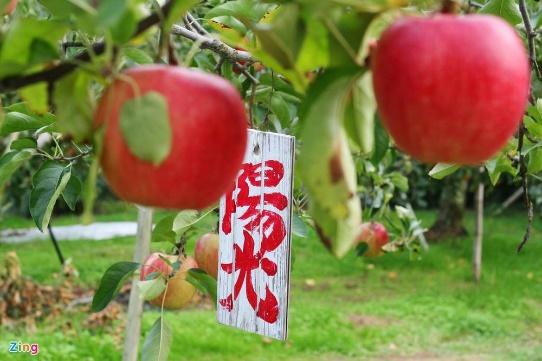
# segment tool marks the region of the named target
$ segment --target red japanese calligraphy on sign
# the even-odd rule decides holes
[[[220,254],[219,267],[218,314],[219,322],[281,339],[286,338],[286,322],[288,298],[291,206],[293,156],[293,138],[274,134],[251,131],[249,146],[245,160],[234,186],[222,199],[220,221]]]
[[[219,301],[222,306],[231,311],[234,299],[238,297],[244,284],[247,298],[258,317],[270,323],[276,322],[278,315],[278,301],[274,294],[266,286],[266,297],[259,300],[252,283],[252,272],[263,271],[269,276],[275,276],[278,265],[266,257],[267,253],[275,250],[283,241],[286,235],[286,230],[283,218],[276,211],[260,209],[261,195],[250,196],[250,187],[276,187],[284,177],[284,166],[278,161],[272,159],[260,164],[244,163],[235,189],[229,192],[226,197],[226,211],[222,220],[222,230],[226,235],[231,233],[231,220],[238,207],[247,207],[238,218],[244,222],[244,242],[242,248],[237,244],[234,245],[235,251],[235,271],[239,271],[233,293]],[[288,197],[278,192],[263,193],[263,203],[283,211],[288,205]],[[255,251],[251,232],[262,226],[263,235],[260,249]],[[233,263],[223,263],[219,266],[228,274],[233,274]],[[238,194],[235,202],[234,194],[237,190]]]

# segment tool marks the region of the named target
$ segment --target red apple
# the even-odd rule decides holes
[[[112,190],[122,199],[142,205],[173,209],[201,209],[215,203],[233,182],[243,159],[247,138],[247,119],[243,102],[238,92],[229,82],[217,76],[193,70],[162,65],[153,65],[133,68],[127,71],[106,90],[98,106],[95,118],[95,126],[105,126],[101,163],[104,174]],[[120,113],[125,102],[135,97],[134,86],[140,95],[150,92],[159,92],[167,102],[172,136],[172,148],[166,159],[157,166],[134,155],[126,143],[120,128]],[[154,120],[149,117],[148,123],[151,128]]]
[[[209,233],[204,235],[196,242],[195,251],[195,258],[200,268],[206,271],[210,275],[216,279],[218,272],[218,262],[219,240],[219,236],[213,233]]]
[[[387,244],[389,240],[389,236],[387,231],[385,227],[381,224],[376,222],[364,222],[360,227],[357,239],[359,243],[366,243],[368,247],[366,251],[362,256],[371,257],[376,257],[382,254],[382,250],[383,246]]]
[[[384,32],[372,56],[373,82],[379,110],[383,123],[400,149],[421,161],[463,164],[478,164],[488,159],[501,149],[518,128],[528,101],[530,74],[529,63],[525,48],[514,28],[498,17],[487,15],[469,15],[463,16],[438,14],[430,17],[408,17],[397,21]]]
[[[196,290],[193,285],[186,281],[187,271],[192,268],[197,268],[198,264],[192,257],[180,258],[181,262],[180,268],[168,282],[167,289],[161,295],[150,301],[151,304],[161,307],[163,302],[164,308],[173,310],[182,308],[188,304],[195,294]],[[174,272],[173,268],[160,257],[163,257],[173,264],[179,259],[179,256],[168,255],[160,253],[152,253],[147,259],[142,267],[140,275],[140,280],[146,280],[148,275],[158,272],[166,278]],[[165,292],[165,301],[164,299]]]
[[[4,10],[4,14],[9,15],[10,15],[15,11],[18,1],[19,0],[10,0],[10,1],[6,6]]]

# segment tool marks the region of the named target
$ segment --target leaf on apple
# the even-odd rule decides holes
[[[157,92],[152,91],[140,96],[132,99],[125,102],[122,108],[120,118],[120,125],[123,137],[131,152],[137,157],[143,160],[148,161],[157,166],[161,164],[169,155],[172,147],[172,133],[170,125],[169,116],[168,105],[165,98]]]

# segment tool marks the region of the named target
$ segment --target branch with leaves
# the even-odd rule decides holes
[[[5,93],[17,90],[26,86],[42,82],[53,83],[63,77],[74,71],[83,63],[87,63],[91,61],[93,56],[104,54],[107,48],[107,44],[103,40],[92,45],[90,50],[84,51],[72,59],[67,60],[47,69],[28,74],[7,77],[0,80],[0,93]],[[201,33],[209,34],[203,28],[191,15],[187,15],[187,19],[189,19],[188,26],[192,27],[196,32],[179,25],[174,25],[171,31],[172,34],[181,36],[192,41],[197,42],[202,49],[208,49],[233,62],[233,63],[242,62],[246,64],[251,64],[256,61],[248,52],[236,50],[218,39]],[[164,6],[139,22],[132,38],[137,37],[155,25],[159,24],[170,13],[173,2],[169,0]],[[73,43],[62,44],[64,49],[74,45]]]

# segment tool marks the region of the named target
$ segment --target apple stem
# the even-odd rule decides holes
[[[445,14],[457,14],[461,11],[462,1],[460,0],[442,0],[441,9],[440,8],[440,13]]]

